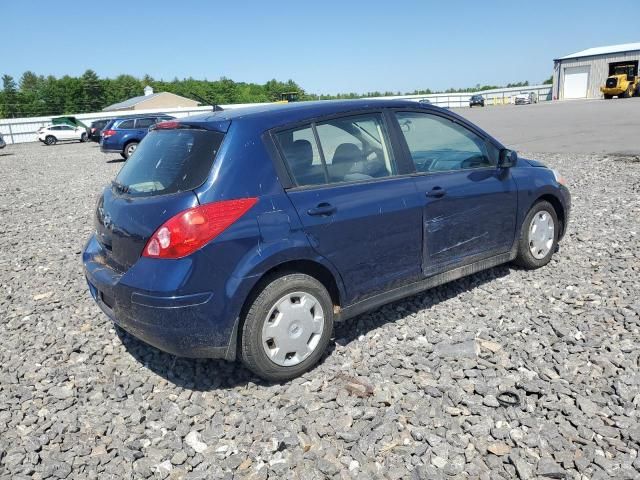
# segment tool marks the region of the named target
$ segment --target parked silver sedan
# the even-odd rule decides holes
[[[513,102],[517,105],[530,104],[536,103],[538,102],[538,98],[536,93],[534,92],[525,92],[519,94],[515,96],[515,102]]]
[[[5,142],[2,134],[0,132],[0,149],[2,149],[6,146],[6,142]]]

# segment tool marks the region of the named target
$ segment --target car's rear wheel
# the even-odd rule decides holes
[[[612,99],[613,95],[605,94],[604,95],[604,99],[608,100],[611,99]]]
[[[82,133],[81,138],[80,136],[80,141],[84,143],[85,142],[88,140],[88,136],[87,133]]]
[[[527,215],[522,226],[518,246],[517,258],[513,261],[518,265],[528,269],[540,268],[548,263],[556,249],[559,232],[559,224],[556,212],[553,206],[548,201],[540,201],[533,206]]]
[[[138,145],[138,142],[131,142],[126,145],[125,146],[123,152],[123,156],[126,160],[127,159],[133,154],[136,149]]]
[[[45,137],[44,143],[47,145],[55,145],[57,141],[57,140],[54,136],[50,135],[49,135]]]
[[[331,337],[333,328],[333,302],[325,287],[316,279],[305,274],[293,273],[275,278],[265,284],[251,302],[244,316],[240,334],[240,357],[244,364],[257,375],[269,381],[282,381],[297,377],[309,369],[319,361]]]

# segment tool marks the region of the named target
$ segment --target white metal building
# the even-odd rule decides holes
[[[613,73],[613,69],[617,66],[629,64],[634,66],[636,76],[638,72],[638,66],[640,59],[640,42],[625,44],[592,48],[571,54],[554,60],[553,88],[552,93],[554,99],[603,98],[599,88],[604,85],[607,77]]]

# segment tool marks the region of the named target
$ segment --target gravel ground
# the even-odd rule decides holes
[[[640,162],[637,158],[588,155],[533,155],[565,173],[575,202],[570,231],[549,266],[532,272],[500,266],[390,305],[337,326],[334,341],[322,364],[301,378],[282,385],[265,385],[239,365],[220,361],[176,359],[125,335],[120,337],[90,298],[82,274],[80,252],[90,231],[97,192],[121,167],[116,156],[102,155],[95,145],[71,144],[52,147],[26,144],[10,146],[0,153],[0,474],[1,478],[169,478],[173,479],[250,478],[316,479],[325,478],[391,479],[484,478],[640,478],[640,244]],[[517,393],[520,404],[505,407],[500,401],[505,391]]]

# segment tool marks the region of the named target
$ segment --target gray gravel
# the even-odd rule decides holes
[[[640,162],[632,157],[545,154],[537,157],[564,172],[573,190],[574,210],[569,234],[551,265],[533,272],[502,266],[401,301],[337,326],[333,345],[322,364],[301,378],[282,385],[265,385],[238,364],[215,361],[177,359],[117,333],[88,296],[79,255],[90,230],[97,192],[118,170],[117,156],[102,155],[94,145],[72,144],[49,147],[27,144],[7,147],[0,156],[0,477],[9,478],[321,479],[326,478],[391,479],[479,478],[640,478],[640,414]],[[504,391],[516,392],[521,403],[503,407]]]

